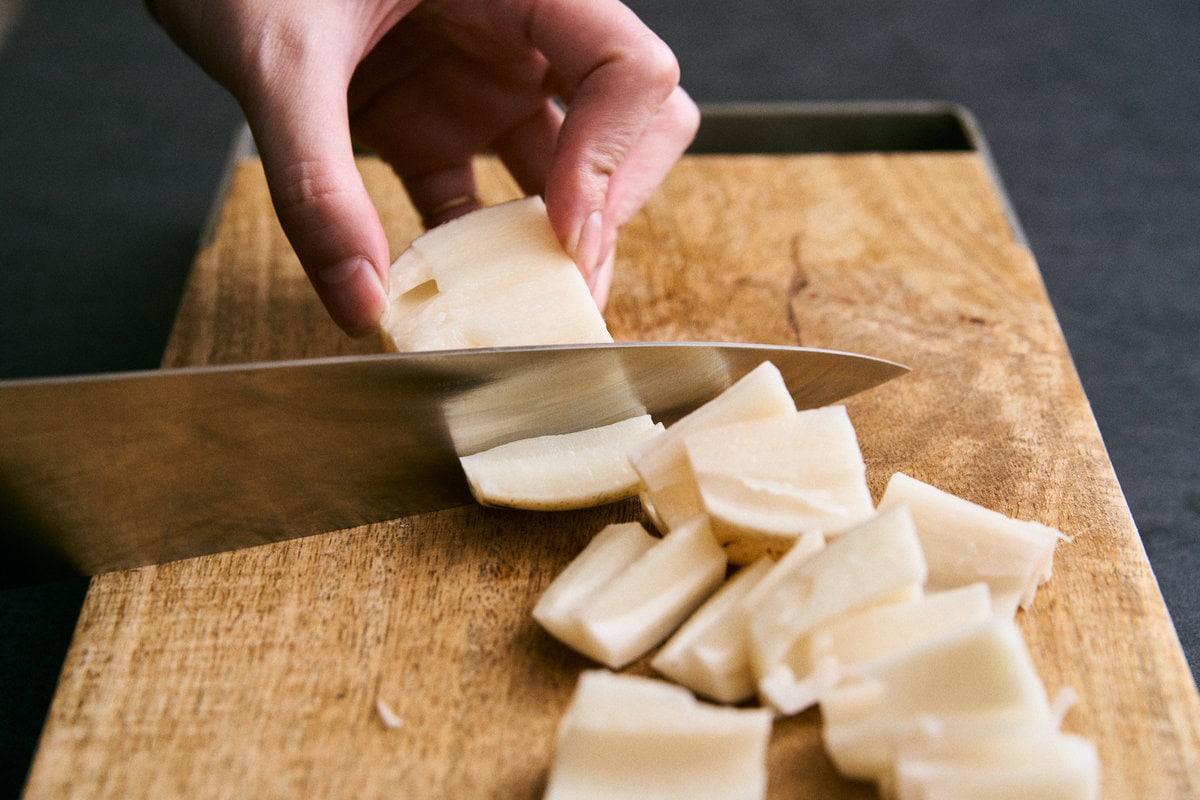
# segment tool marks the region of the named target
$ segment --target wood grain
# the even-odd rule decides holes
[[[1080,697],[1065,726],[1099,743],[1107,798],[1200,797],[1200,700],[1035,265],[1010,231],[984,163],[976,154],[846,155],[687,157],[623,234],[608,319],[617,340],[703,339],[810,345],[866,352],[911,364],[912,375],[849,400],[876,496],[897,469],[1011,515],[1057,525],[1073,538],[1059,550],[1055,576],[1020,620],[1048,690],[1073,687]],[[27,798],[537,797],[552,756],[554,728],[584,661],[541,633],[528,614],[541,589],[603,523],[638,518],[635,504],[623,503],[585,512],[543,515],[465,508],[236,552],[94,578],[29,779]],[[324,316],[275,222],[257,161],[239,163],[214,237],[198,254],[163,365],[213,364],[373,351],[375,342],[347,340]],[[810,712],[777,724],[770,751],[771,797],[873,797],[871,787],[840,781],[821,752],[818,714]],[[368,158],[361,166],[397,253],[417,232],[418,222],[393,175]],[[481,184],[489,202],[516,195],[515,186],[493,161],[482,161]],[[379,698],[404,721],[398,730],[384,728],[374,708]]]

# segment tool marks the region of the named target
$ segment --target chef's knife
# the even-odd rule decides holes
[[[800,408],[827,405],[908,371],[903,365],[867,356],[808,348],[706,343],[634,343],[486,349],[334,358],[0,382],[0,584],[9,585],[65,574],[92,574],[191,557],[433,511],[472,502],[457,458],[507,441],[584,429],[647,412],[667,425],[714,396],[765,360],[777,365]]]

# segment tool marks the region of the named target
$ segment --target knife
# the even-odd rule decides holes
[[[668,425],[719,393],[765,360],[777,366],[800,408],[825,406],[909,371],[905,366],[869,356],[811,348],[693,342],[518,347],[345,357],[0,382],[0,586],[27,583],[73,574],[87,575],[186,558],[357,526],[472,503],[458,457],[518,439],[584,429],[647,413]]]

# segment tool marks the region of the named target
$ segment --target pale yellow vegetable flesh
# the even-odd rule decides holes
[[[1061,732],[1051,726],[990,726],[968,723],[925,731],[900,743],[891,773],[882,783],[885,796],[897,800],[939,800],[956,797],[968,797],[983,800],[1093,800],[1100,795],[1100,773],[1098,755],[1094,744],[1080,736]]]
[[[687,621],[659,650],[650,665],[661,674],[701,696],[725,703],[738,703],[752,698],[756,690],[744,634],[748,616],[742,601],[772,568],[772,559],[764,556],[753,564],[742,568],[698,609]]]
[[[1019,607],[1027,608],[1032,602],[1038,586],[1050,578],[1055,548],[1062,535],[1057,530],[1041,524],[1013,519],[901,473],[896,473],[890,480],[879,505],[880,512],[903,505],[911,512],[929,567],[928,589],[932,591],[953,588],[979,581],[988,582],[995,612],[1012,616]]]
[[[534,616],[547,630],[574,649],[611,668],[622,668],[659,644],[720,585],[725,576],[726,558],[701,516],[645,546],[623,545],[618,556],[603,555],[618,550],[605,548],[587,549],[548,588],[534,610]],[[637,533],[621,531],[622,539],[637,540]],[[582,575],[586,586],[581,590],[576,584]],[[641,548],[634,558],[628,556]]]
[[[815,704],[820,696],[856,674],[857,666],[910,648],[917,645],[985,621],[992,613],[987,584],[978,583],[969,586],[922,596],[898,602],[874,605],[859,611],[841,615],[815,628],[795,641],[784,660],[788,671],[777,671],[763,692],[771,697],[772,705],[783,714],[795,714]]]
[[[811,532],[803,535],[794,541],[787,551],[775,561],[768,573],[751,588],[741,602],[746,615],[751,613],[776,586],[776,585],[794,572],[802,562],[807,561],[825,548],[826,540],[821,533]]]
[[[612,524],[603,528],[551,583],[540,597],[533,609],[532,615],[538,623],[556,638],[575,649],[579,649],[585,645],[579,621],[587,602],[659,541],[645,530],[643,526],[636,522]]]
[[[812,557],[801,562],[763,597],[752,610],[748,631],[752,667],[765,700],[773,703],[768,689],[776,681],[794,682],[795,678],[784,658],[798,640],[820,625],[847,613],[918,590],[926,577],[925,563],[916,534],[906,510],[901,508],[872,519],[840,536]]]
[[[526,345],[608,342],[613,340],[578,268],[560,244],[551,227],[542,200],[535,196],[481,209],[434,228],[417,238],[393,263],[390,271],[389,304],[380,323],[381,341],[390,350],[415,351]]]
[[[653,438],[664,430],[662,424],[653,422],[648,414],[600,427],[572,433],[520,440],[460,459],[473,496],[482,505],[532,510],[566,510],[592,507],[635,496],[641,488],[640,478],[630,464],[626,454],[629,449]]]
[[[743,567],[691,617],[659,651],[650,665],[655,669],[698,694],[721,702],[736,703],[752,698],[758,692],[752,667],[747,632],[753,610],[763,598],[801,562],[808,559],[824,548],[824,536],[813,531],[799,537],[778,562],[765,555],[751,565]]]
[[[844,406],[831,406],[707,428],[684,435],[685,449],[703,508],[712,521],[713,530],[735,563],[747,563],[762,555],[782,553],[800,534],[815,531],[834,536],[869,518],[875,511],[856,434]]]
[[[737,709],[700,703],[682,687],[652,679],[593,670],[581,673],[571,703],[559,725],[556,754],[544,797],[548,800],[574,800],[578,798],[689,800],[756,800],[766,795],[766,751],[773,719],[765,709]]]
[[[922,725],[943,718],[976,718],[1008,721],[1042,727],[1053,720],[1047,696],[1014,621],[994,615],[984,622],[947,636],[921,643],[908,650],[860,667],[857,677],[827,692],[820,700],[825,746],[839,771],[850,778],[879,781],[895,761],[898,744],[922,729]]]
[[[668,529],[704,511],[686,454],[685,437],[692,433],[730,423],[795,413],[795,404],[777,368],[768,362],[764,362],[719,395],[672,425],[665,434],[630,452],[629,458],[645,484],[645,500],[657,524]]]

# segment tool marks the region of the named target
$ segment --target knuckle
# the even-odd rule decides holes
[[[680,82],[680,66],[672,50],[654,34],[647,33],[637,47],[626,55],[640,84],[648,87],[662,98],[666,98]]]
[[[321,163],[311,160],[302,160],[284,166],[277,177],[272,192],[274,204],[280,218],[290,224],[309,229],[320,229],[325,227],[333,209],[350,193],[337,176]]]
[[[299,160],[285,167],[280,178],[280,192],[287,205],[302,205],[341,193],[342,190],[334,175],[320,163],[312,160]]]
[[[698,131],[701,121],[701,115],[698,105],[687,95],[680,90],[672,94],[667,105],[667,112],[671,117],[677,129],[687,135],[690,140]]]

